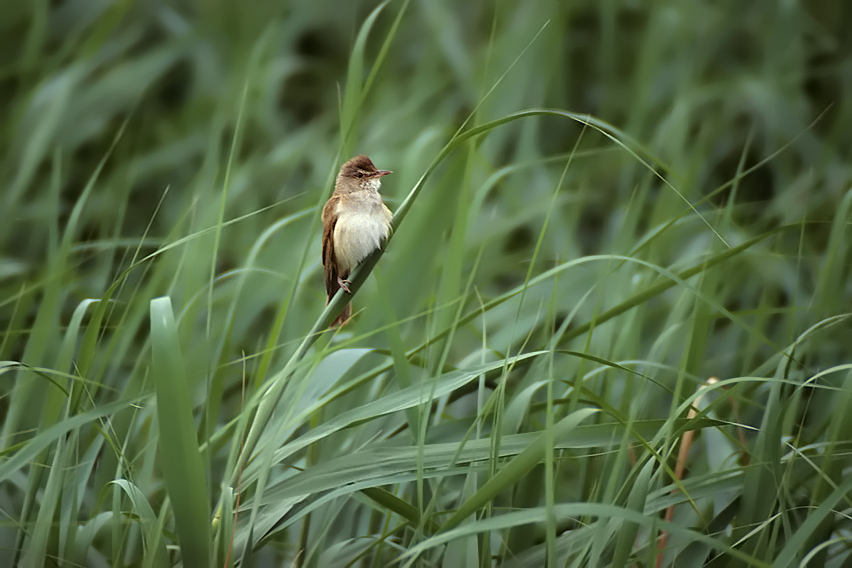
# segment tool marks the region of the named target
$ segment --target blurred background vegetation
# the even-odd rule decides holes
[[[0,162],[4,178],[0,230],[0,447],[0,559],[29,566],[389,566],[703,566],[851,565],[852,407],[849,226],[852,203],[852,4],[845,2],[444,1],[351,2],[30,0],[0,6]],[[341,163],[357,152],[396,172],[382,185],[386,203],[399,214],[393,239],[353,300],[355,318],[334,335],[314,333],[329,322],[321,276],[318,214]]]

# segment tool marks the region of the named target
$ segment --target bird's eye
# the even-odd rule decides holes
[[[363,175],[365,175],[361,172],[357,172],[356,175],[359,178],[363,178]]]

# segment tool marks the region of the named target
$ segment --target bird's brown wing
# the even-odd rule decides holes
[[[349,273],[340,275],[339,276],[335,259],[334,240],[334,233],[338,216],[336,212],[338,198],[332,197],[326,204],[322,213],[323,230],[322,247],[322,261],[324,269],[328,304],[340,288],[338,277],[347,278]],[[351,305],[347,303],[343,310],[331,324],[331,328],[344,324],[351,316]]]
[[[324,268],[326,289],[328,300],[329,302],[339,288],[337,268],[335,260],[334,241],[334,233],[337,220],[336,210],[338,198],[332,197],[326,204],[323,209],[322,216],[323,227],[322,248],[322,261]]]

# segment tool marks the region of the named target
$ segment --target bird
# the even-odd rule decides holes
[[[323,208],[321,217],[323,226],[322,243],[322,260],[328,304],[340,288],[351,295],[348,277],[353,269],[380,247],[390,234],[392,227],[392,213],[384,203],[379,192],[382,177],[393,172],[389,170],[379,170],[366,155],[357,155],[342,165],[336,180],[334,192]],[[335,327],[346,322],[351,317],[351,307],[349,303],[330,326]]]

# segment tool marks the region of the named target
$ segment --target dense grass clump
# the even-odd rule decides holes
[[[852,561],[852,334],[849,237],[852,214],[852,5],[843,1],[762,3],[496,2],[395,1],[378,4],[329,2],[32,2],[9,2],[0,21],[2,209],[0,228],[1,564],[29,566],[848,566]],[[326,327],[349,298],[339,294],[326,308],[320,262],[319,214],[341,162],[357,152],[396,172],[382,186],[396,229],[387,247],[354,272],[354,320],[338,330]]]

